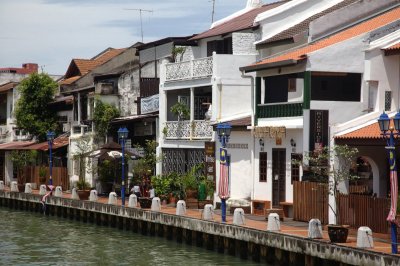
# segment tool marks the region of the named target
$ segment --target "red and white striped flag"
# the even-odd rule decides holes
[[[397,169],[395,160],[394,151],[391,150],[389,153],[390,159],[390,174],[391,194],[391,205],[389,214],[387,218],[387,221],[394,223],[396,223],[397,201],[398,197],[397,171]]]
[[[220,171],[219,190],[219,196],[221,199],[225,199],[229,198],[230,195],[229,190],[229,170],[227,165],[225,164],[220,164]]]

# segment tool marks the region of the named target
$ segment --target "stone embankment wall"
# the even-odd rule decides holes
[[[222,253],[239,256],[244,259],[265,262],[275,265],[383,265],[391,266],[400,265],[400,257],[393,255],[366,250],[356,249],[319,241],[288,235],[276,232],[264,231],[241,226],[229,225],[187,217],[133,208],[123,208],[119,206],[87,201],[82,201],[63,198],[52,197],[47,199],[46,210],[46,215],[56,216],[78,221],[128,230],[145,235],[164,237],[179,242],[202,247]],[[40,195],[0,191],[0,206],[34,212],[43,212]]]

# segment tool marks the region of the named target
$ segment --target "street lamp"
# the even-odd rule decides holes
[[[382,133],[381,134],[387,143],[386,149],[388,150],[389,156],[390,173],[391,195],[391,206],[389,214],[387,218],[391,225],[392,254],[398,254],[397,239],[397,230],[396,219],[397,203],[398,193],[397,176],[397,172],[395,150],[395,135],[396,139],[400,134],[400,112],[396,114],[393,120],[394,127],[390,125],[390,120],[387,114],[384,111],[380,116],[378,120],[379,126]]]
[[[52,131],[48,131],[46,135],[48,143],[49,149],[49,166],[50,174],[49,181],[49,185],[53,186],[52,179],[52,145],[55,137],[55,133]]]
[[[229,138],[231,133],[231,125],[228,123],[219,123],[216,128],[220,143],[222,147],[220,150],[220,168],[219,191],[219,196],[221,200],[221,210],[222,222],[226,222],[226,199],[229,198],[229,169],[230,163],[227,159],[228,157],[226,148],[226,144],[229,142]]]
[[[121,189],[122,207],[126,206],[125,205],[125,165],[124,150],[125,142],[128,136],[129,131],[128,130],[126,127],[121,127],[123,128],[119,128],[118,133],[118,137],[120,141],[122,149],[121,164],[122,162],[122,183]]]

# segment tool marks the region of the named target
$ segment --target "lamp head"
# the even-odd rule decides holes
[[[297,146],[296,145],[296,141],[295,143],[294,139],[291,139],[290,141],[290,145],[293,147]]]
[[[389,130],[390,120],[388,116],[385,112],[383,112],[378,119],[378,123],[381,131],[384,132],[388,131]]]
[[[225,136],[229,138],[229,137],[231,133],[231,128],[232,128],[230,124],[228,123],[219,123],[216,128],[217,129],[217,133],[219,137],[221,137]]]
[[[55,132],[51,131],[48,131],[46,135],[47,139],[47,140],[52,142],[54,140],[55,136]]]
[[[126,140],[128,136],[129,131],[128,130],[126,127],[121,127],[120,129],[119,127],[118,134],[118,138],[122,140]]]

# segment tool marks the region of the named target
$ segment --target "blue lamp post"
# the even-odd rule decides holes
[[[231,132],[231,125],[228,123],[219,123],[216,128],[220,143],[222,147],[220,151],[220,169],[219,192],[219,196],[221,199],[221,210],[222,222],[226,222],[226,199],[229,198],[229,165],[230,163],[228,159],[227,161],[226,145],[229,141],[229,139]]]
[[[124,208],[125,204],[125,165],[124,150],[125,142],[128,137],[128,133],[129,133],[128,129],[125,127],[121,127],[123,128],[119,128],[118,133],[118,138],[119,138],[122,149],[121,164],[122,162],[122,176],[121,193],[122,205]]]
[[[383,114],[379,117],[378,121],[380,129],[382,133],[381,134],[387,142],[387,146],[385,147],[388,151],[389,155],[390,173],[391,195],[391,206],[389,214],[387,219],[391,224],[391,230],[392,254],[398,254],[397,239],[397,226],[395,222],[395,219],[397,208],[398,189],[397,182],[397,172],[395,150],[395,137],[397,138],[400,134],[400,112],[396,114],[393,119],[394,127],[390,125],[390,120],[387,114],[383,112]]]
[[[49,181],[49,185],[53,185],[52,178],[52,147],[55,136],[55,133],[52,131],[48,131],[46,135],[48,143],[49,149],[49,166],[50,174]]]

